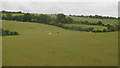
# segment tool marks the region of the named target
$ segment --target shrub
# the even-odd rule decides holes
[[[9,30],[3,30],[2,28],[2,36],[11,35],[19,35],[19,33],[18,32],[14,32]]]

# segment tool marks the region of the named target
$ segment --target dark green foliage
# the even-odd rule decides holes
[[[2,13],[6,13],[8,11],[3,10]]]
[[[75,21],[75,23],[80,24],[92,25],[105,26],[102,22],[103,21],[99,21],[95,23],[96,22],[88,22],[87,20],[85,21]]]
[[[18,32],[14,32],[14,35],[19,35],[19,33]]]
[[[74,23],[74,20],[72,19],[73,18],[67,17],[63,14],[58,14],[57,17],[57,22],[64,23],[62,24],[67,24]]]
[[[23,21],[23,16],[14,16],[13,15],[12,20],[17,21]]]
[[[78,26],[80,27],[76,26],[78,27],[74,26],[66,26],[63,28],[67,29],[80,31],[85,31],[90,32],[88,31],[93,31],[95,29],[93,27],[85,28]]]
[[[37,22],[42,23],[49,24],[50,22],[50,18],[51,20],[50,16],[42,14],[38,16],[37,17]]]
[[[27,22],[31,21],[32,17],[30,13],[27,13],[23,15],[23,21]]]
[[[120,24],[116,25],[115,24],[116,29],[120,31]]]
[[[97,24],[99,25],[103,25],[104,27],[104,24],[100,21],[98,21]]]
[[[20,11],[16,12],[6,11],[4,10],[0,12],[5,13],[23,13]]]
[[[118,27],[112,26],[108,26],[107,29],[113,31],[119,30],[118,29]]]
[[[5,30],[1,29],[2,33],[2,36],[13,35],[19,35],[19,33],[18,32],[14,32],[9,30]]]
[[[105,25],[108,27],[111,27],[111,25],[109,24]]]
[[[19,13],[23,13],[20,11],[16,12]]]
[[[58,14],[57,17],[57,21],[61,23],[66,23],[66,16],[63,14]]]
[[[66,24],[74,23],[74,20],[72,18],[68,17],[67,19],[66,17]]]
[[[72,15],[70,16],[79,17],[89,18],[93,18],[104,19],[119,19],[115,17],[104,16],[96,15],[92,16],[92,15],[87,16],[81,15]]]
[[[116,30],[104,29],[102,30],[92,30],[92,32],[109,32],[116,31]]]
[[[3,30],[2,28],[2,35],[9,35],[10,31],[11,30]]]
[[[5,19],[5,15],[2,15],[2,19]]]
[[[7,13],[6,15],[6,19],[9,20],[13,19],[12,18],[12,14]]]

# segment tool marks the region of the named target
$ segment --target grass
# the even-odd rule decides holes
[[[95,30],[100,30],[107,29],[107,27],[101,26],[90,25],[78,24],[65,24],[65,26],[71,26],[69,27],[73,26],[85,28],[93,27]]]
[[[16,31],[20,33],[20,35],[16,36],[4,36],[3,39],[3,66],[117,66],[118,64],[118,38],[118,32],[94,33],[90,34],[89,32],[84,32],[68,30],[63,29],[58,27],[42,24],[26,22],[22,22],[12,21],[3,20],[2,24],[4,29],[9,29],[13,31]],[[52,34],[50,35],[47,33],[51,32]],[[58,32],[59,32],[59,34],[55,33]]]

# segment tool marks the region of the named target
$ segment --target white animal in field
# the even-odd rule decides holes
[[[92,32],[93,31],[90,31],[90,35]]]
[[[53,33],[48,33],[51,34]]]

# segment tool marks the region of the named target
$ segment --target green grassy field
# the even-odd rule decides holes
[[[77,31],[67,30],[57,27],[44,24],[33,23],[27,22],[23,22],[9,21],[3,20],[2,24],[4,29],[9,29],[13,31],[16,31],[20,33],[20,35],[16,36],[3,36],[3,65],[6,66],[117,66],[118,64],[118,41],[118,32],[113,32],[99,33],[95,33],[83,32]],[[50,32],[53,34],[48,34]]]

